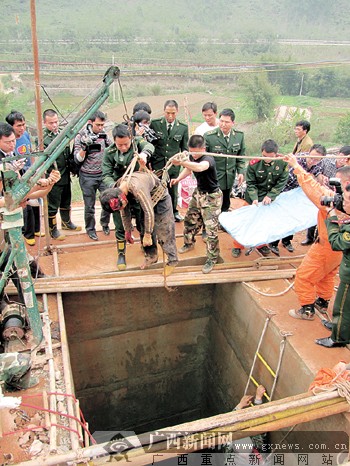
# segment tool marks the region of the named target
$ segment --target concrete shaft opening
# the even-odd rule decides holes
[[[171,293],[162,288],[141,288],[133,290],[117,290],[81,293],[64,293],[65,316],[75,390],[85,417],[89,422],[91,431],[116,431],[125,430],[140,433],[158,429],[226,412],[232,409],[243,394],[256,349],[266,318],[266,312],[257,303],[243,284],[216,284],[197,286],[183,286]],[[286,349],[274,398],[277,399],[304,392],[313,377],[287,341]],[[277,365],[281,337],[278,328],[271,322],[266,332],[263,347],[264,357],[272,367]],[[271,375],[261,363],[256,368],[254,378],[269,390],[274,382]],[[291,384],[290,374],[298,374]],[[255,393],[252,385],[248,393]]]

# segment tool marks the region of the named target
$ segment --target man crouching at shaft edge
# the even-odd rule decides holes
[[[133,172],[126,180],[120,180],[118,188],[110,188],[106,190],[101,194],[100,199],[103,209],[112,213],[116,211],[120,211],[125,232],[131,235],[132,227],[132,218],[130,209],[128,203],[133,199],[139,202],[143,213],[143,219],[140,236],[145,256],[145,262],[141,265],[141,269],[145,269],[152,264],[158,262],[157,243],[157,239],[168,259],[165,269],[165,274],[169,276],[178,262],[175,234],[175,225],[171,200],[167,188],[162,185],[160,180],[152,172]]]

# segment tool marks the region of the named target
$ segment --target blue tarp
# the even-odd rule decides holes
[[[317,224],[317,217],[318,209],[307,197],[300,187],[281,194],[269,205],[262,205],[260,202],[258,206],[253,205],[245,206],[230,212],[224,212],[220,214],[219,221],[225,230],[237,241],[245,247],[253,247],[269,243],[310,227]]]

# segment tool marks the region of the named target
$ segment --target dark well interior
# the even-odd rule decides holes
[[[80,405],[91,431],[111,431],[130,430],[139,433],[174,425],[228,411],[236,405],[243,394],[254,355],[267,315],[242,284],[215,284],[217,285],[184,286],[171,293],[163,288],[148,288],[64,294],[64,307],[70,354],[76,396],[80,399]],[[304,392],[313,376],[304,368],[299,367],[302,363],[288,342],[274,399]],[[276,367],[281,339],[278,328],[271,322],[264,338],[263,355],[270,365]],[[264,384],[269,391],[272,385],[272,377],[262,365],[258,364],[254,374],[255,379]],[[290,374],[298,374],[291,383]],[[254,393],[254,388],[251,384],[249,393]]]

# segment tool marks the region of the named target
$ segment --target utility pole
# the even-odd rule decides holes
[[[38,46],[36,24],[36,9],[35,0],[31,0],[30,4],[31,6],[31,23],[32,45],[33,55],[34,73],[35,95],[36,117],[37,122],[38,140],[40,145],[39,149],[43,151],[43,141],[42,114],[41,108],[40,93],[40,74],[39,67],[38,50]]]
[[[303,87],[304,73],[303,73],[301,78],[301,82],[299,96],[300,96],[302,95]]]
[[[39,145],[39,150],[43,152],[43,136],[42,117],[42,113],[40,93],[40,75],[39,58],[36,21],[36,5],[35,0],[31,0],[30,4],[31,8],[31,24],[32,46],[33,54],[34,74],[35,96],[36,117],[38,141]],[[46,245],[49,249],[50,245],[50,238],[48,220],[48,213],[47,197],[45,197],[43,206],[44,216],[45,238]]]
[[[115,90],[115,83],[113,80],[112,87],[112,99],[114,103],[116,99]],[[113,54],[112,56],[112,64],[114,67],[115,63],[115,58]]]

